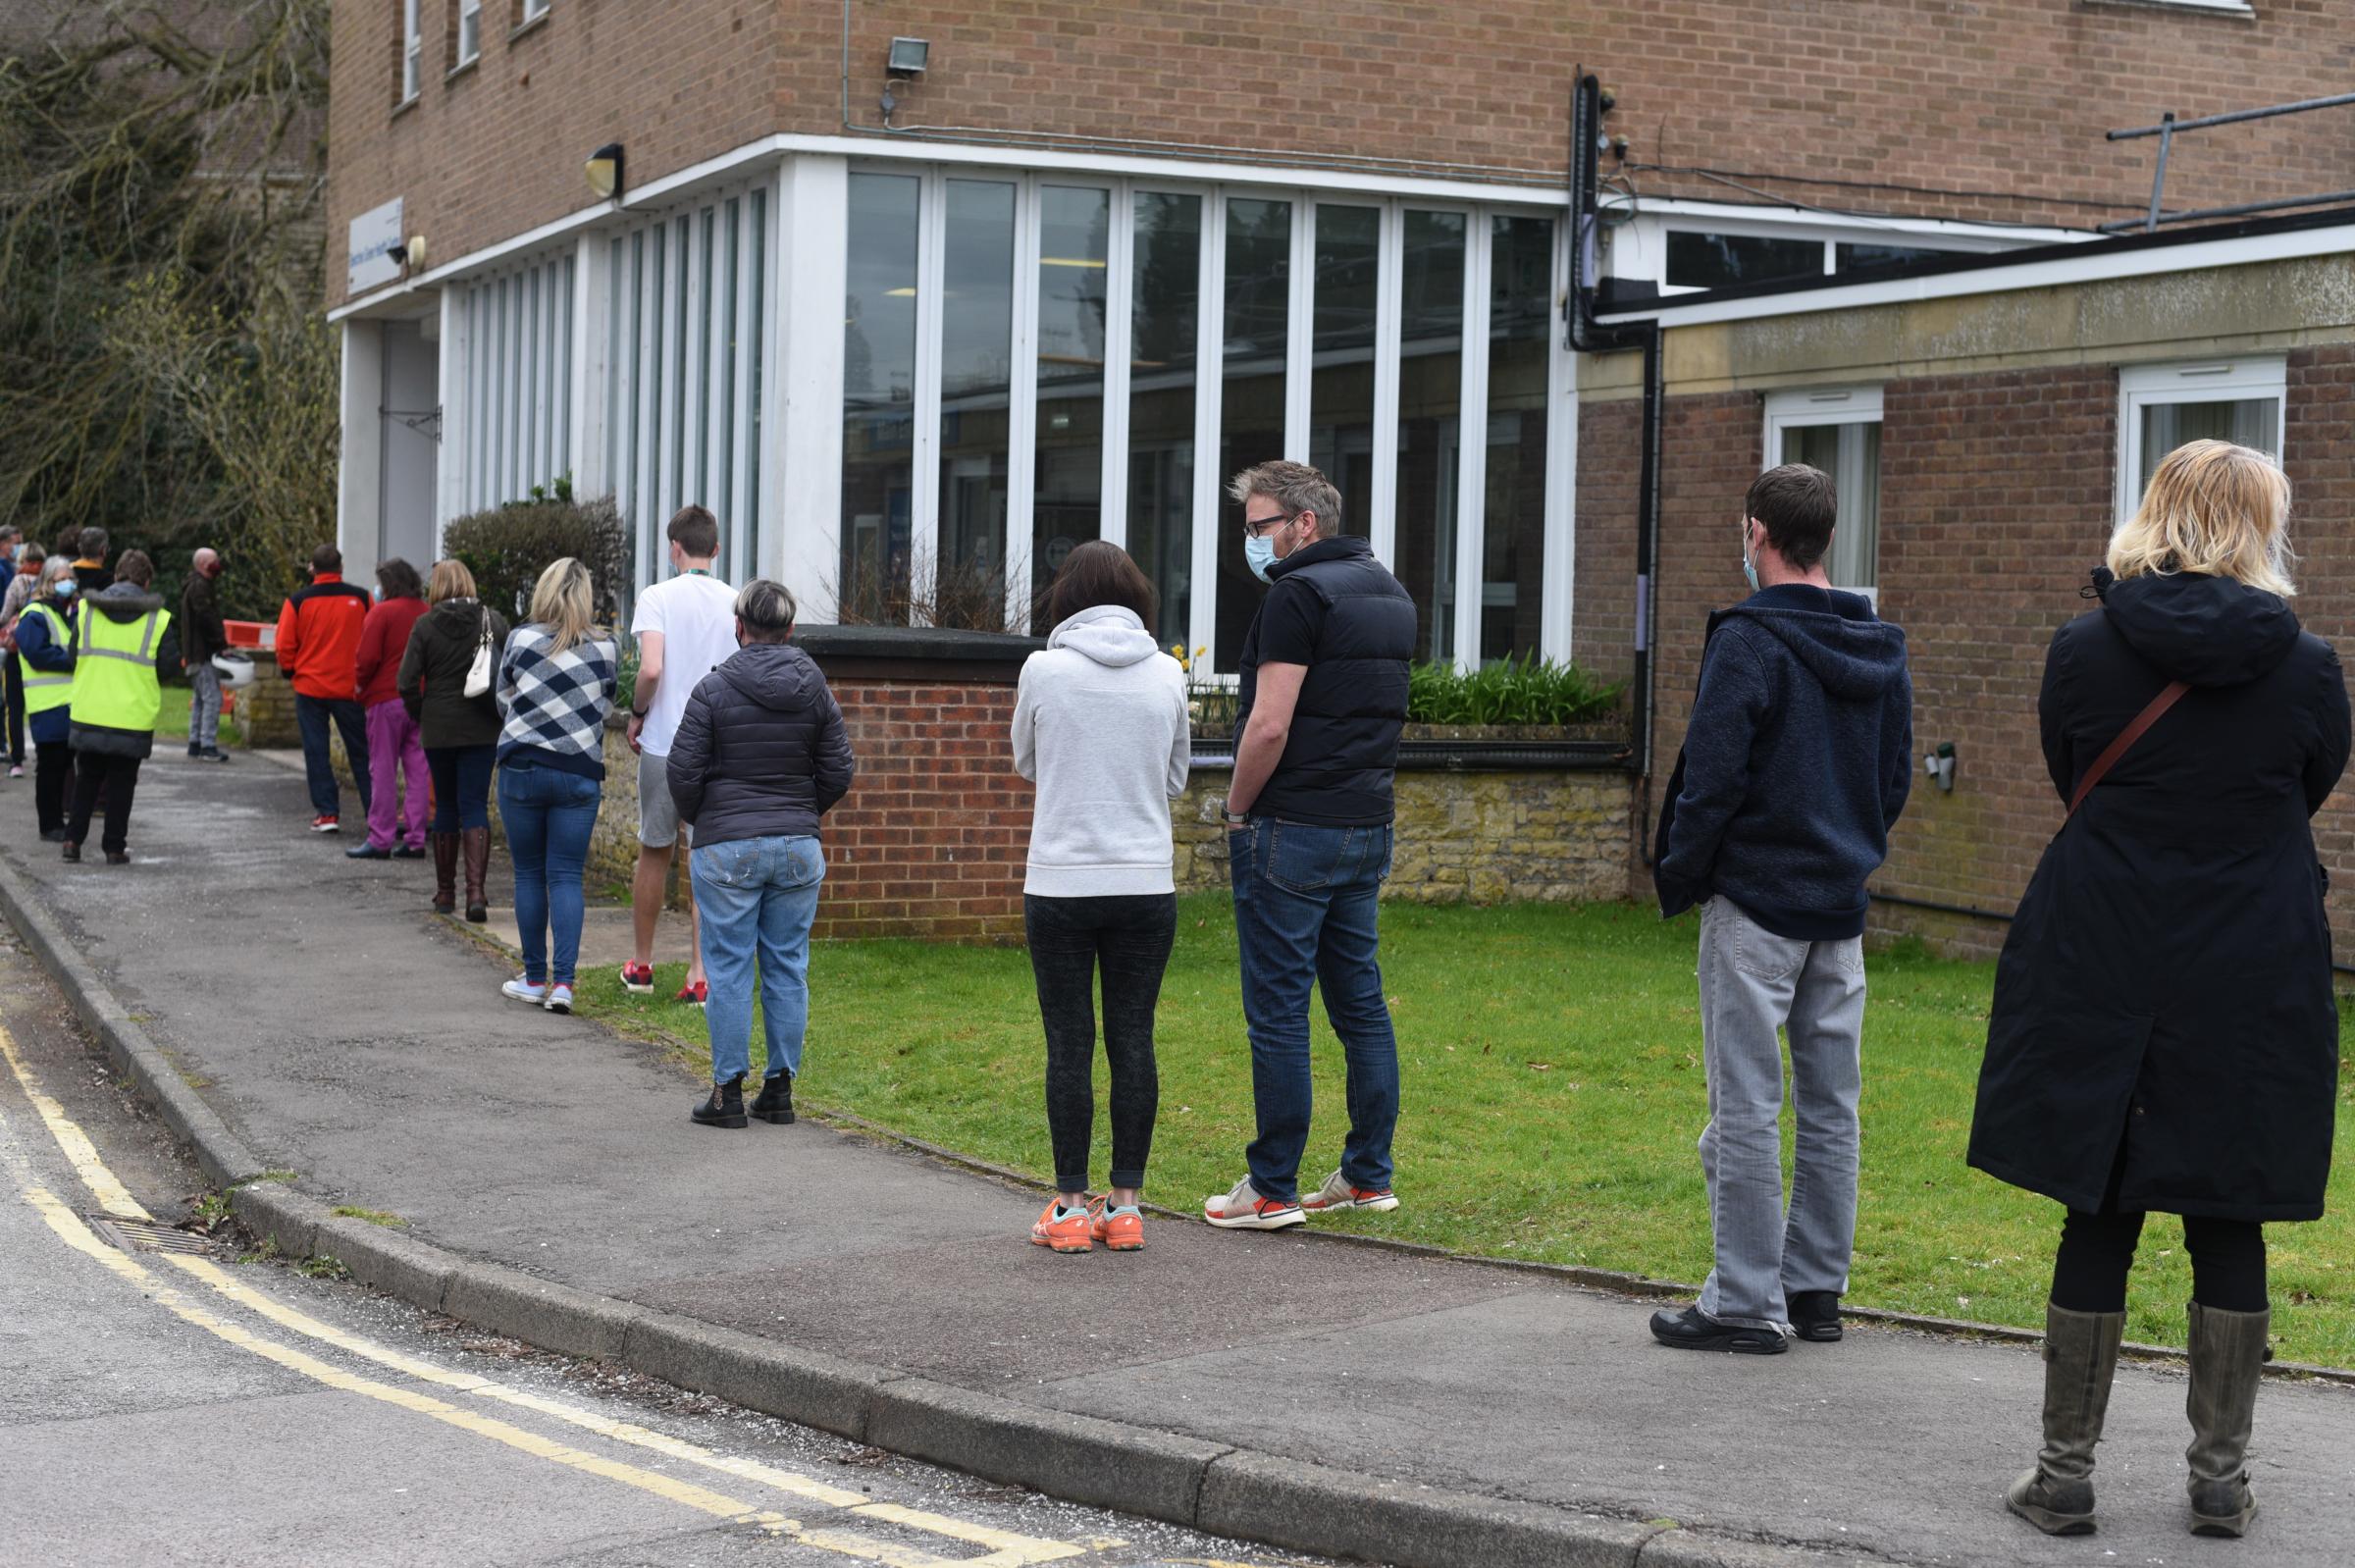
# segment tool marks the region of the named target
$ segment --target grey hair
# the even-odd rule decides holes
[[[790,634],[798,612],[798,606],[792,593],[780,583],[764,578],[757,578],[747,583],[736,598],[735,612],[751,642],[781,643]]]
[[[1252,496],[1260,496],[1279,503],[1288,516],[1312,511],[1318,519],[1318,538],[1333,538],[1340,533],[1342,517],[1342,497],[1323,472],[1306,464],[1273,459],[1235,473],[1227,490],[1230,499],[1246,507]]]
[[[75,576],[75,568],[72,558],[62,553],[45,556],[38,585],[45,590],[62,580]]]

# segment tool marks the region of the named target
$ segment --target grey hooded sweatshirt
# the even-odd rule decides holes
[[[1169,894],[1174,891],[1170,800],[1183,791],[1191,758],[1185,676],[1177,659],[1158,647],[1133,611],[1108,604],[1080,611],[1053,629],[1047,649],[1031,655],[1021,669],[1012,729],[1015,768],[1037,785],[1024,892],[1033,896],[1067,898]]]

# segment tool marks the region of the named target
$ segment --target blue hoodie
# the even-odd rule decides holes
[[[1698,693],[1658,830],[1653,876],[1664,916],[1674,916],[1713,894],[1729,898],[1768,930],[1795,940],[1832,940],[1861,935],[1867,907],[1864,881],[1886,857],[1888,834],[1902,811],[1911,781],[1910,688],[1903,630],[1879,619],[1863,597],[1801,584],[1780,584],[1711,616]]]

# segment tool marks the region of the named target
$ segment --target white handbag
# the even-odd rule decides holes
[[[482,612],[481,632],[476,651],[465,680],[463,695],[468,698],[478,698],[489,693],[493,683],[493,657],[490,619],[487,609]]]

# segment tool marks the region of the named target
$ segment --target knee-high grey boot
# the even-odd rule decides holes
[[[2044,1359],[2043,1442],[2036,1467],[2014,1484],[2005,1494],[2008,1509],[2050,1535],[2090,1534],[2095,1528],[2093,1486],[2094,1450],[2101,1437],[2124,1325],[2124,1313],[2084,1314],[2048,1304]]]
[[[2207,1307],[2195,1301],[2189,1307],[2190,1383],[2186,1410],[2195,1437],[2186,1451],[2192,1533],[2205,1536],[2239,1537],[2245,1534],[2258,1509],[2248,1483],[2244,1463],[2253,1428],[2254,1407],[2269,1336],[2270,1311],[2243,1313]]]

